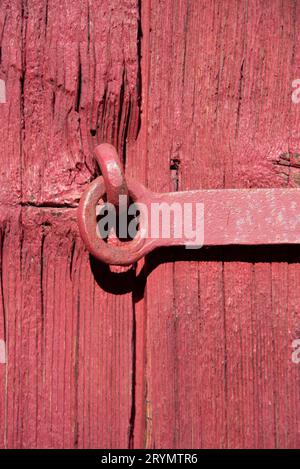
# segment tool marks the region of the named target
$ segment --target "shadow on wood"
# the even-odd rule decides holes
[[[203,249],[186,249],[183,247],[173,247],[157,249],[146,257],[144,266],[138,274],[136,272],[136,266],[134,265],[124,272],[115,272],[111,271],[110,266],[99,261],[90,255],[90,261],[91,269],[97,284],[105,291],[118,295],[132,292],[136,302],[143,298],[147,278],[160,264],[181,261],[231,262],[262,263],[282,262],[291,264],[300,262],[300,250],[298,246],[292,245],[282,245],[280,246],[242,246],[238,247],[234,246],[202,248]]]

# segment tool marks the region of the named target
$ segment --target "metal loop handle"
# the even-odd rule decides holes
[[[81,198],[78,210],[78,222],[80,233],[87,248],[93,256],[105,263],[113,265],[128,265],[132,264],[145,255],[144,245],[146,240],[140,236],[140,231],[138,231],[134,239],[120,244],[119,246],[113,246],[97,235],[97,231],[96,208],[99,201],[106,194],[106,185],[104,182],[104,178],[100,176],[93,181],[86,190]],[[139,200],[139,195],[144,189],[142,185],[132,182],[128,188],[128,193],[132,201]]]

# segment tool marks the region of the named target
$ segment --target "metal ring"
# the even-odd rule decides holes
[[[115,147],[107,143],[100,145],[96,147],[95,151],[95,155],[101,170],[105,185],[107,197],[108,202],[114,205],[115,207],[119,207],[119,196],[122,195],[128,196],[128,189],[123,169]]]
[[[99,201],[106,194],[106,186],[104,182],[104,178],[100,176],[91,183],[82,196],[80,202],[78,210],[78,223],[80,233],[87,248],[92,255],[103,262],[113,265],[129,265],[134,263],[144,255],[143,247],[146,240],[141,237],[141,230],[138,231],[135,238],[131,241],[125,242],[118,246],[113,246],[97,235],[96,207]],[[130,198],[135,202],[139,197],[140,185],[133,183],[129,185],[128,190]]]

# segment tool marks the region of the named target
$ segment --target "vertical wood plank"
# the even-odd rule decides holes
[[[121,157],[125,157],[125,143],[136,138],[139,119],[138,88],[139,71],[138,66],[137,36],[138,24],[138,8],[136,0],[111,1],[58,1],[50,2],[35,0],[29,0],[25,6],[23,50],[24,70],[24,117],[27,126],[23,134],[23,199],[37,204],[46,203],[74,204],[80,196],[84,185],[88,183],[97,170],[92,152],[96,144],[105,141],[111,142],[117,146]]]
[[[18,203],[21,198],[21,161],[22,139],[22,131],[24,123],[22,119],[22,92],[23,74],[22,49],[22,4],[21,0],[17,0],[13,2],[6,0],[1,2],[0,13],[0,79],[3,80],[5,89],[5,102],[0,101],[0,160],[2,169],[0,173],[0,203]]]
[[[75,210],[46,209],[42,212],[33,208],[22,211],[22,219],[12,217],[12,222],[5,221],[5,235],[2,254],[3,296],[1,316],[6,318],[8,363],[1,366],[1,385],[4,391],[1,400],[1,447],[33,448],[38,447],[65,448],[80,447],[128,447],[132,396],[132,308],[130,295],[127,295],[127,304],[119,297],[115,298],[115,314],[107,298],[112,295],[101,290],[92,275],[89,257],[82,247],[77,232]]]
[[[126,161],[126,143],[135,140],[138,131],[140,108],[139,100],[138,5],[137,0],[111,1],[30,1],[2,2],[0,12],[0,79],[6,79],[7,103],[0,105],[0,157],[2,164],[0,197],[2,245],[0,339],[7,338],[8,364],[0,364],[0,446],[12,448],[58,447],[126,447],[130,444],[133,408],[134,351],[133,330],[134,307],[130,284],[133,276],[130,271],[119,286],[116,281],[104,283],[111,273],[91,261],[78,236],[76,224],[76,207],[84,188],[99,171],[91,153],[98,142],[109,141],[116,145],[122,159]]]
[[[299,144],[298,126],[300,113],[291,100],[291,83],[300,72],[297,49],[299,8],[295,2],[219,2],[169,1],[157,2],[152,0],[144,5],[142,11],[142,26],[151,30],[141,51],[147,55],[148,73],[144,77],[143,118],[148,133],[139,138],[148,162],[146,181],[150,188],[158,191],[187,190],[195,188],[264,187],[297,186],[297,170],[293,168],[283,171],[278,161],[284,152],[297,151]],[[291,415],[290,399],[294,401],[298,391],[292,376],[296,372],[287,353],[299,324],[299,299],[293,291],[293,307],[289,314],[290,274],[298,271],[297,258],[279,264],[270,262],[258,252],[250,255],[219,251],[198,264],[196,255],[181,255],[187,259],[174,263],[176,255],[160,253],[149,259],[150,269],[160,263],[147,279],[146,297],[147,313],[146,363],[147,413],[146,443],[148,447],[293,447],[299,439],[298,418]],[[215,295],[206,302],[209,290]],[[274,40],[269,42],[270,31]]]
[[[134,269],[119,276],[90,260],[78,236],[75,217],[76,205],[85,185],[99,172],[91,153],[96,143],[108,140],[116,145],[128,173],[158,191],[221,187],[274,187],[299,186],[299,168],[279,165],[281,155],[298,154],[300,109],[291,102],[292,82],[300,73],[298,20],[300,13],[297,1],[171,1],[38,1],[3,1],[0,13],[0,78],[6,81],[7,103],[0,103],[0,204],[1,254],[0,335],[7,347],[7,364],[0,364],[0,447],[189,447],[299,447],[299,371],[291,359],[292,341],[299,337],[299,259],[228,253],[207,254],[157,253]]]

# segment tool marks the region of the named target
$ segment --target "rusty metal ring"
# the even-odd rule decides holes
[[[138,231],[135,238],[131,241],[125,242],[118,246],[112,246],[99,236],[97,234],[96,207],[99,201],[106,194],[106,188],[103,177],[100,176],[93,181],[82,195],[78,210],[78,223],[80,233],[87,248],[93,256],[105,263],[113,265],[131,265],[144,255],[144,248],[145,240],[141,235],[141,230]],[[128,187],[129,196],[135,203],[139,198],[139,194],[144,189],[142,185],[132,182]]]

